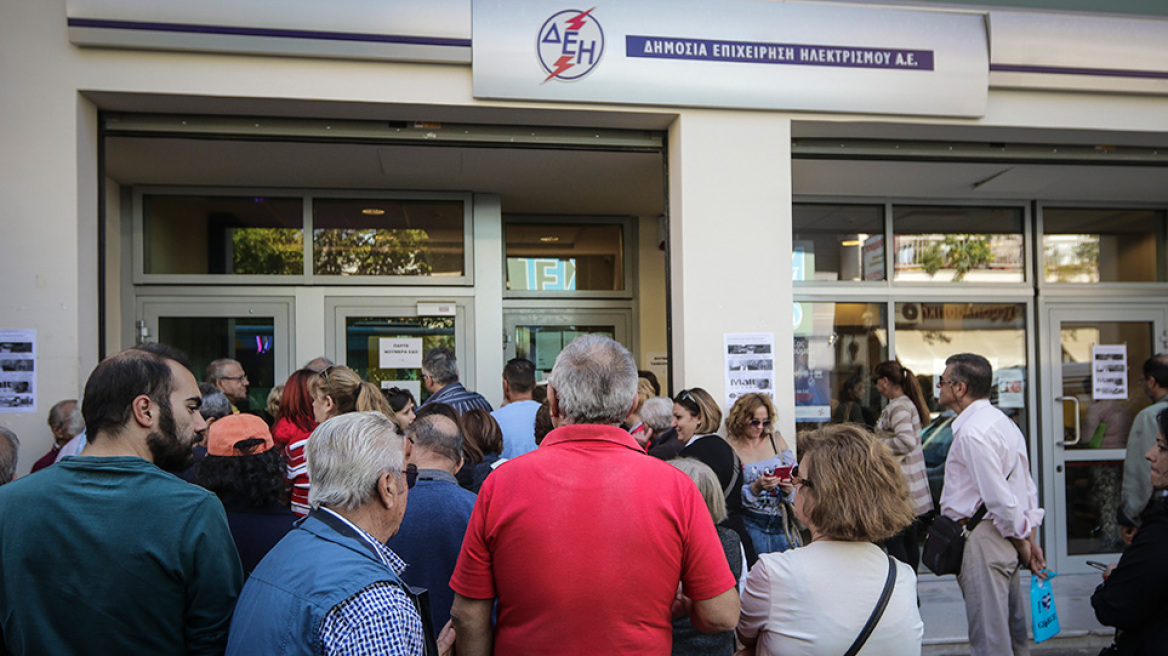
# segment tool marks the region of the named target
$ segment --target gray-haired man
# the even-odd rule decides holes
[[[422,382],[431,395],[423,405],[434,403],[443,403],[454,407],[460,416],[467,411],[473,409],[481,409],[491,412],[493,408],[483,395],[467,390],[459,381],[460,373],[455,355],[448,348],[438,347],[426,352],[422,362]]]
[[[422,654],[425,638],[422,621],[399,576],[406,566],[384,543],[399,530],[415,472],[406,471],[402,439],[389,419],[379,412],[352,412],[327,420],[316,429],[305,448],[312,485],[309,500],[314,510],[266,555],[246,583],[235,610],[227,650],[228,654],[370,653],[414,656]],[[448,647],[453,637],[447,634],[444,641]]]

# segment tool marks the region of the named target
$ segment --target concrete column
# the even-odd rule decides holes
[[[474,372],[472,380],[463,368],[463,382],[466,387],[483,395],[498,409],[503,402],[501,377],[504,364],[502,299],[504,288],[501,200],[499,196],[490,194],[475,194],[473,206],[475,300],[471,330],[467,332],[473,340]]]
[[[673,359],[674,388],[703,387],[723,404],[725,395],[724,333],[768,332],[775,335],[776,389],[774,399],[779,414],[778,425],[784,435],[794,436],[794,402],[792,345],[791,218],[791,172],[790,119],[772,114],[723,111],[683,111],[669,131],[669,165]]]

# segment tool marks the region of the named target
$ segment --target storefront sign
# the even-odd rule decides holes
[[[983,116],[988,92],[988,58],[985,19],[981,14],[827,5],[729,0],[713,5],[695,0],[660,3],[618,3],[574,6],[548,0],[475,0],[472,6],[474,94],[478,98],[622,103],[679,106],[963,116]]]
[[[873,235],[865,240],[862,247],[863,277],[865,281],[880,281],[885,279],[885,246],[884,235]]]
[[[1125,401],[1128,397],[1127,374],[1127,354],[1126,345],[1092,345],[1092,362],[1093,400],[1119,399]]]

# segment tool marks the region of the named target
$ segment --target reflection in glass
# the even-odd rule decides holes
[[[226,318],[220,317],[159,317],[158,322],[158,341],[179,349],[188,355],[193,373],[201,380],[208,365],[214,360],[226,357],[239,360],[247,376],[249,384],[247,402],[235,405],[241,410],[261,411],[265,408],[268,394],[275,384],[274,321],[269,317]]]
[[[298,198],[174,196],[147,195],[143,197],[144,273],[153,274],[303,275],[303,224],[302,201]]]
[[[542,382],[546,380],[561,350],[579,336],[586,334],[599,334],[615,339],[615,327],[611,325],[516,325],[516,357],[526,359],[535,363],[537,380]]]
[[[923,447],[930,487],[934,501],[938,505],[943,484],[944,466],[953,439],[952,424],[955,414],[937,403],[936,383],[945,368],[945,359],[956,353],[975,353],[986,357],[993,368],[993,386],[990,400],[1019,426],[1024,435],[1028,433],[1027,371],[1025,303],[930,303],[902,302],[895,305],[895,328],[897,355],[902,363],[917,375],[933,415],[933,421],[922,430]]]
[[[507,289],[511,291],[621,291],[625,287],[623,234],[621,224],[591,224],[543,223],[511,222],[506,225],[505,245],[507,268]]]
[[[431,349],[438,347],[448,348],[458,356],[455,341],[455,317],[346,317],[346,365],[359,374],[362,378],[383,388],[395,386],[410,390],[419,404],[430,395],[421,385],[421,356]],[[382,341],[386,339],[398,339],[418,340],[413,345],[418,356],[416,366],[381,368]]]
[[[1137,413],[1151,403],[1143,389],[1142,363],[1152,356],[1153,326],[1151,322],[1062,322],[1060,329],[1062,388],[1062,396],[1078,398],[1081,415],[1079,419],[1080,436],[1075,436],[1074,403],[1064,403],[1063,429],[1065,441],[1078,441],[1072,448],[1090,448],[1121,449],[1126,447],[1132,421]],[[1128,395],[1126,399],[1094,399],[1092,363],[1092,346],[1124,344],[1127,349],[1127,370],[1126,374]]]
[[[794,204],[793,209],[793,281],[856,281],[861,280],[878,281],[886,279],[885,266],[884,207],[877,205]]]
[[[1024,278],[1023,237],[1023,212],[1020,208],[911,206],[896,206],[893,210],[894,250],[896,259],[894,279],[900,281],[1002,283],[1022,282]]]
[[[1082,461],[1065,463],[1066,468],[1065,487],[1067,514],[1065,522],[1067,534],[1067,546],[1068,554],[1116,553],[1122,551],[1123,545],[1120,535],[1117,514],[1121,498],[1122,461]]]
[[[313,199],[313,273],[323,275],[366,276],[462,276],[465,272],[464,207],[462,201],[442,201],[387,199]]]
[[[831,421],[843,404],[850,401],[873,417],[879,416],[880,396],[870,384],[871,367],[888,359],[886,305],[874,303],[795,302],[795,317],[798,321],[794,333],[795,375],[795,417],[798,430],[812,429]],[[844,390],[855,395],[849,399]]]
[[[1145,210],[1107,209],[1044,208],[1043,213],[1043,230],[1044,278],[1046,282],[1081,283],[1106,282],[1154,282],[1166,280],[1164,251],[1165,237],[1165,216],[1163,212]]]

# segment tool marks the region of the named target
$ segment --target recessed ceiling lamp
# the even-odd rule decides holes
[[[544,236],[539,238],[540,241],[545,243],[558,242],[560,237],[554,236]]]
[[[858,240],[846,240],[841,242],[841,246],[849,247],[860,246],[860,241]]]
[[[366,208],[362,210],[362,214],[373,216],[379,216],[385,214],[385,210],[378,208]]]

